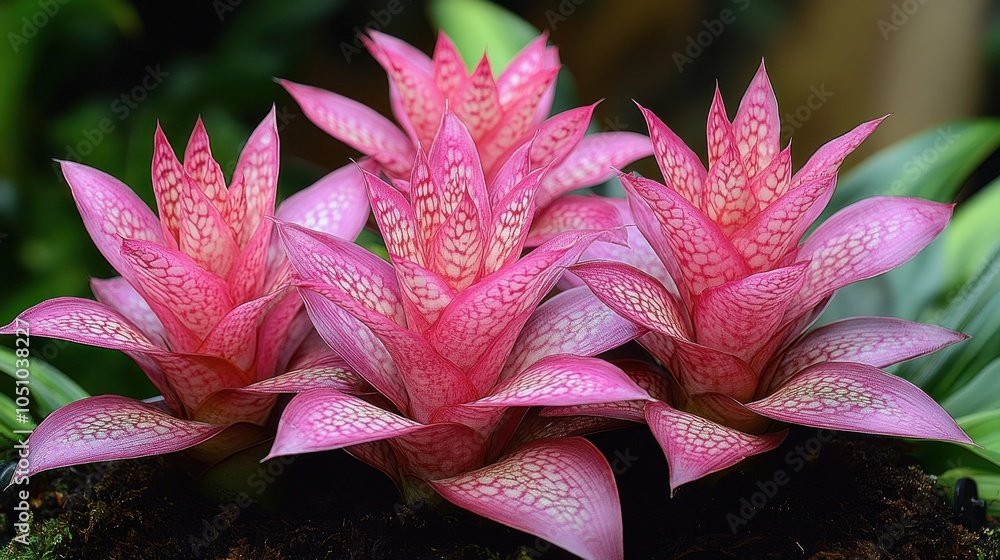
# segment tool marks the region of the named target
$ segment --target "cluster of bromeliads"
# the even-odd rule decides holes
[[[270,457],[342,448],[392,477],[407,499],[439,497],[491,519],[542,537],[584,558],[622,558],[621,513],[613,474],[602,454],[581,435],[632,423],[646,423],[667,455],[671,489],[775,447],[783,439],[782,423],[969,443],[969,439],[937,404],[915,386],[879,369],[960,341],[962,334],[892,318],[855,318],[807,331],[837,289],[899,266],[929,243],[949,222],[951,206],[907,198],[875,197],[846,208],[802,238],[830,199],[840,163],[880,122],[868,122],[823,146],[794,174],[788,147],[781,149],[776,99],[762,65],[731,120],[717,91],[707,117],[708,167],[657,117],[643,108],[650,136],[620,131],[585,134],[595,106],[577,108],[549,117],[559,57],[543,36],[530,43],[496,79],[485,56],[470,75],[450,40],[441,34],[432,58],[393,37],[373,33],[365,44],[388,73],[395,123],[356,101],[308,86],[281,82],[315,124],[365,155],[275,207],[280,145],[272,112],[249,138],[228,187],[199,121],[180,162],[159,129],[151,167],[159,218],[127,186],[98,170],[64,161],[63,170],[91,238],[121,276],[91,283],[97,300],[54,298],[22,313],[34,334],[124,351],[138,363],[163,397],[142,402],[110,394],[78,401],[51,414],[31,436],[31,471],[185,450],[193,460],[212,461],[273,436]],[[388,262],[352,242],[366,223],[370,207],[389,251]],[[617,176],[626,190],[625,200],[565,194]],[[654,357],[608,362],[596,356],[634,339]],[[654,154],[665,184],[615,170]],[[298,393],[283,409],[273,432],[280,393]]]

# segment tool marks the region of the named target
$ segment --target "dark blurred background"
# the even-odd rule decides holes
[[[334,90],[388,113],[385,74],[367,54],[357,52],[356,33],[371,23],[430,52],[441,19],[466,0],[282,1],[214,0],[165,2],[112,0],[0,0],[0,238],[0,324],[43,299],[64,295],[91,297],[87,278],[113,275],[87,236],[67,188],[51,159],[74,159],[118,176],[153,205],[149,173],[153,132],[158,119],[179,153],[199,113],[205,120],[217,158],[230,173],[242,143],[273,103],[278,109],[283,147],[281,194],[287,196],[357,155],[311,125],[271,77],[281,77]],[[862,121],[894,114],[848,163],[849,168],[874,151],[918,131],[958,119],[997,114],[1000,71],[1000,11],[994,2],[933,0],[802,2],[775,0],[662,1],[514,0],[498,3],[549,35],[566,65],[560,93],[561,104],[604,100],[594,121],[598,128],[645,131],[631,98],[653,109],[700,153],[704,152],[704,121],[716,79],[732,115],[762,56],[766,61],[781,107],[784,140],[793,137],[797,166],[818,146]],[[117,352],[46,340],[36,353],[79,380],[88,391],[150,396],[151,389],[136,366]],[[451,17],[446,23],[467,42],[477,40],[475,24]],[[637,165],[639,170],[658,177],[651,160]]]

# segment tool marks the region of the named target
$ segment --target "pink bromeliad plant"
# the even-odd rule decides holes
[[[798,172],[791,174],[790,147],[779,147],[779,115],[774,94],[762,64],[731,122],[717,89],[708,117],[708,168],[660,119],[644,108],[656,159],[667,184],[622,174],[631,216],[663,266],[649,273],[613,260],[587,262],[570,268],[605,304],[648,331],[637,339],[672,375],[641,378],[656,402],[550,409],[544,415],[601,414],[648,423],[669,459],[671,489],[776,447],[786,434],[769,429],[774,421],[840,430],[972,443],[937,403],[915,386],[880,369],[963,340],[965,336],[938,327],[885,317],[850,318],[806,333],[837,289],[897,267],[925,247],[949,222],[952,206],[923,200],[897,197],[873,197],[843,209],[801,240],[830,198],[842,160],[874,130],[881,119],[866,123],[821,147]]]
[[[517,148],[488,182],[472,134],[456,115],[446,111],[426,153],[418,149],[405,187],[365,173],[371,205],[391,257],[391,264],[350,242],[293,225],[279,224],[279,233],[294,270],[309,314],[320,335],[374,388],[371,395],[354,395],[332,388],[306,390],[292,399],[282,415],[271,456],[342,448],[390,475],[408,499],[438,495],[466,509],[546,539],[585,558],[622,558],[621,516],[613,474],[603,455],[591,444],[575,435],[610,425],[603,419],[524,419],[526,407],[584,405],[649,397],[620,367],[593,357],[636,336],[642,330],[604,306],[584,287],[565,292],[538,306],[562,274],[597,237],[621,240],[622,231],[570,232],[552,238],[522,257],[543,169],[531,170],[530,143]]]
[[[159,219],[130,188],[109,175],[75,162],[60,163],[91,239],[121,277],[91,280],[97,301],[67,296],[46,301],[22,313],[16,323],[0,328],[0,334],[12,334],[15,324],[29,324],[31,334],[123,351],[136,361],[163,397],[147,403],[115,395],[96,396],[71,403],[48,416],[31,435],[31,473],[88,462],[162,454],[192,448],[196,459],[212,461],[267,436],[262,427],[267,423],[277,393],[307,386],[355,387],[346,366],[324,347],[306,343],[297,355],[293,355],[310,328],[298,295],[288,286],[289,268],[273,245],[273,220],[279,165],[279,142],[273,110],[250,137],[237,163],[232,181],[227,188],[220,167],[211,155],[207,133],[199,119],[180,164],[160,128],[156,130],[152,174]],[[275,216],[353,240],[367,220],[367,201],[360,173],[353,166],[334,172],[284,203]],[[240,429],[225,431],[238,422]]]
[[[449,36],[440,32],[432,58],[399,39],[373,31],[363,42],[389,76],[392,112],[402,129],[372,109],[356,101],[325,90],[286,81],[279,81],[301,106],[307,117],[324,131],[375,160],[405,193],[417,148],[428,149],[446,110],[451,111],[468,129],[476,145],[487,180],[492,180],[516,148],[535,137],[529,151],[530,168],[546,170],[536,193],[536,203],[540,210],[568,191],[595,185],[613,177],[613,170],[652,154],[646,136],[621,130],[586,134],[596,104],[569,110],[549,118],[560,64],[556,48],[545,45],[548,37],[541,35],[516,55],[496,79],[486,54],[470,74]]]

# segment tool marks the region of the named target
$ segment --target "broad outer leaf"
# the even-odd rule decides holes
[[[501,461],[481,469],[443,480],[430,481],[431,486],[447,500],[480,515],[545,539],[583,558],[591,560],[615,560],[624,558],[621,515],[618,495],[612,472],[602,454],[586,440],[576,437],[553,440],[542,440],[527,444]]]

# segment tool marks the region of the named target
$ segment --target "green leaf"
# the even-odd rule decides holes
[[[0,393],[0,437],[6,438],[12,442],[16,442],[25,436],[15,434],[14,430],[30,430],[35,427],[34,420],[27,424],[19,421],[16,411],[17,407],[15,401],[5,394]]]
[[[971,380],[943,399],[940,403],[945,410],[954,417],[960,417],[983,411],[1000,409],[1000,357],[991,362]]]
[[[45,417],[53,411],[70,403],[90,396],[86,391],[64,373],[34,356],[29,356],[30,365],[27,369],[29,373],[27,378],[31,402],[40,416]],[[18,358],[10,348],[0,347],[0,370],[16,380],[16,373],[20,368],[16,367]]]
[[[497,75],[523,47],[539,34],[538,30],[514,14],[494,4],[484,0],[432,0],[428,9],[432,21],[451,38],[470,70],[476,65],[484,52],[488,52],[493,71]]]
[[[997,210],[1000,206],[1000,179],[997,179],[960,205],[944,234],[946,263],[943,268],[948,277],[948,286],[956,288],[969,281],[990,255],[1000,248],[1000,222],[997,218]]]
[[[982,469],[960,467],[949,470],[938,477],[938,485],[946,489],[946,494],[950,500],[954,500],[954,489],[958,480],[962,478],[972,478],[976,483],[978,496],[986,502],[988,514],[995,517],[1000,515],[1000,472]]]

